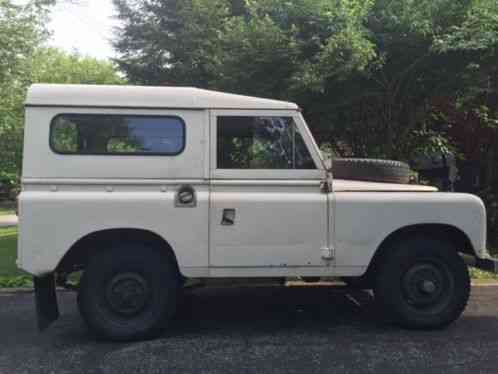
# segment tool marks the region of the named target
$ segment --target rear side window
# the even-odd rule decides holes
[[[118,115],[82,114],[62,114],[57,116],[52,120],[50,134],[50,146],[54,152],[64,154],[115,155],[176,155],[182,152],[185,146],[185,124],[181,118],[170,116],[140,116]]]

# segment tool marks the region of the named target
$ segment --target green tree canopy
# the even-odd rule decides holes
[[[83,56],[76,52],[70,53],[53,48],[37,47],[30,51],[30,55],[21,62],[29,67],[20,74],[5,81],[5,96],[1,97],[0,105],[0,178],[15,181],[19,177],[22,155],[23,121],[23,105],[27,87],[32,83],[57,83],[90,84],[121,84],[125,81],[117,72],[114,64],[108,61],[101,61],[94,58]]]
[[[23,6],[15,5],[11,0],[0,0],[0,179],[12,180],[18,172],[21,158],[22,126],[22,110],[25,92],[25,87],[29,84],[32,65],[32,57],[38,45],[44,40],[46,33],[43,25],[46,20],[48,1],[32,1]]]
[[[117,72],[115,65],[111,62],[81,55],[77,52],[70,53],[54,48],[38,48],[33,56],[32,69],[30,73],[30,81],[34,83],[88,84],[123,84],[124,80]]]
[[[149,0],[139,1],[115,0],[123,25],[115,44],[120,55],[117,61],[131,81],[148,84],[164,84],[193,85],[275,97],[287,98],[305,89],[322,89],[325,81],[332,78],[343,79],[347,74],[363,70],[375,56],[374,45],[367,39],[367,31],[363,25],[373,1],[345,0],[330,1],[322,0],[298,0],[294,1],[270,0],[249,1],[231,0],[169,0],[163,1]]]
[[[297,101],[305,110],[314,131],[320,141],[345,144],[357,156],[393,157],[407,159],[417,152],[437,150],[447,152],[452,147],[445,135],[447,129],[438,127],[433,120],[433,100],[442,97],[473,97],[487,88],[485,84],[496,70],[496,44],[498,4],[495,0],[298,0],[294,1],[280,0],[114,0],[124,26],[114,42],[119,54],[117,62],[133,83],[191,85]]]

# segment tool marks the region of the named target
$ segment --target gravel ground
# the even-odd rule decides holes
[[[154,341],[120,344],[96,341],[87,331],[77,312],[74,293],[60,292],[59,299],[62,317],[44,333],[36,332],[33,299],[32,293],[0,293],[0,373],[264,373],[445,373],[492,373],[498,371],[498,287],[489,287],[474,287],[470,303],[462,318],[446,330],[426,332],[407,331],[381,324],[375,312],[370,294],[328,287],[296,287],[286,288],[266,287],[222,289],[200,289],[185,294],[177,317],[168,333]]]

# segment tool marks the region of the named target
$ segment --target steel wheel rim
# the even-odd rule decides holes
[[[140,313],[145,307],[147,305],[150,293],[148,283],[144,277],[137,273],[120,273],[111,278],[106,287],[105,297],[111,311],[119,315],[127,317],[132,317]]]
[[[401,281],[403,296],[408,305],[413,309],[420,312],[432,313],[441,311],[447,306],[450,301],[455,288],[454,280],[447,265],[439,260],[427,260],[425,261],[420,261],[412,265],[403,275]]]

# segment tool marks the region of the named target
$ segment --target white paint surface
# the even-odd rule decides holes
[[[36,86],[29,91],[28,103],[48,107],[27,107],[23,168],[23,191],[20,196],[19,264],[25,270],[37,276],[51,272],[74,243],[86,235],[105,229],[126,228],[149,230],[162,237],[171,245],[184,275],[191,277],[256,277],[360,275],[365,271],[375,252],[384,239],[402,227],[423,224],[444,224],[458,228],[468,237],[477,255],[486,256],[486,219],[484,205],[478,197],[464,194],[438,193],[433,187],[336,180],[330,193],[323,192],[320,187],[326,176],[320,153],[295,104],[184,88],[146,88],[69,86]],[[187,144],[184,152],[177,156],[67,156],[54,154],[49,147],[50,120],[59,113],[89,113],[177,115],[186,121]],[[277,171],[261,170],[216,170],[216,146],[214,126],[216,115],[226,113],[220,107],[229,107],[230,114],[277,115],[293,116],[318,169]],[[175,207],[176,190],[183,184],[190,184],[196,191],[197,204],[194,208]],[[221,226],[223,209],[236,209],[234,226]],[[332,261],[323,259],[322,255],[328,247],[335,256]],[[87,108],[94,105],[109,106],[114,108]]]

